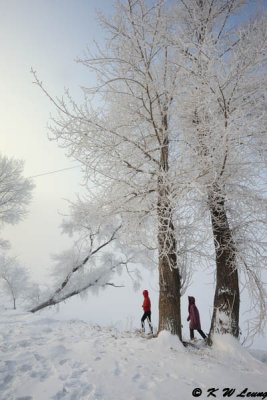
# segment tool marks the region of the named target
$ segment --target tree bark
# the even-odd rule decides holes
[[[238,273],[237,267],[235,246],[232,233],[228,222],[225,204],[225,198],[218,187],[214,185],[212,190],[209,195],[209,206],[213,231],[216,257],[216,288],[214,298],[213,314],[211,324],[209,336],[215,333],[223,334],[228,333],[235,337],[239,337],[239,315],[240,299]]]
[[[176,335],[182,340],[181,329],[180,294],[180,273],[177,264],[177,244],[175,236],[175,231],[173,223],[172,209],[168,179],[168,140],[166,136],[161,152],[160,165],[161,167],[158,180],[158,202],[157,206],[158,224],[158,238],[159,260],[159,322],[158,331],[167,330]]]
[[[164,225],[159,228],[158,240],[159,246],[159,290],[160,288],[159,297],[159,322],[158,331],[167,330],[176,335],[182,340],[181,331],[181,323],[180,300],[180,274],[177,266],[176,243],[173,227],[171,222],[169,222],[168,232],[164,232]]]

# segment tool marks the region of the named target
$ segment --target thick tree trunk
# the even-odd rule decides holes
[[[209,196],[209,206],[215,245],[216,259],[216,287],[214,299],[214,304],[210,332],[210,336],[214,333],[219,333],[221,334],[228,333],[236,337],[239,337],[239,315],[240,299],[238,273],[236,259],[234,240],[228,222],[225,205],[225,200],[218,187],[214,186]]]
[[[174,232],[166,232],[160,231],[158,235],[159,247],[159,287],[160,291],[159,296],[159,324],[158,331],[167,330],[176,335],[181,339],[181,323],[180,300],[180,274],[177,266],[176,245],[176,241],[174,236]]]
[[[180,273],[177,264],[177,246],[172,214],[172,207],[170,199],[170,193],[168,181],[168,142],[167,137],[162,147],[160,164],[161,168],[158,180],[158,203],[157,207],[158,221],[158,238],[159,260],[159,324],[158,331],[167,330],[181,339],[181,323],[180,300]]]

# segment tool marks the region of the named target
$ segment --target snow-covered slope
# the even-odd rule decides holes
[[[243,397],[248,397],[250,392],[257,394],[257,398],[267,398],[267,355],[261,352],[253,356],[230,337],[216,338],[213,349],[202,347],[196,350],[192,347],[184,348],[176,338],[163,331],[158,338],[147,340],[132,332],[121,333],[107,328],[93,327],[81,321],[59,321],[39,315],[6,312],[0,315],[0,396],[1,400],[102,400],[151,400],[178,399],[187,400],[195,398],[192,393],[203,399],[215,398],[208,389],[219,389],[212,392],[219,399],[223,399],[223,388],[237,389],[230,397],[234,398],[244,390]],[[254,357],[260,358],[263,362]]]

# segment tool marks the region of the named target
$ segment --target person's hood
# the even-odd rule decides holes
[[[192,296],[188,296],[189,305],[190,304],[195,304],[195,298]]]
[[[148,293],[149,295],[148,290],[144,290],[143,292],[143,296],[146,297],[148,297]]]

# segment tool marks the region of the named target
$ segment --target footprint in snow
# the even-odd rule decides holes
[[[65,346],[60,344],[61,345],[57,345],[51,348],[51,354],[52,352],[54,356],[59,356],[67,352],[68,350]]]
[[[52,374],[47,372],[48,371],[44,371],[38,372],[40,371],[35,371],[30,374],[31,379],[32,378],[37,378],[41,381],[43,382],[44,381]]]
[[[12,381],[13,377],[13,375],[7,374],[8,375],[4,376],[2,383],[0,386],[0,389],[5,387],[8,383]]]
[[[46,360],[45,357],[44,357],[37,353],[34,353],[34,358],[35,356],[36,361],[45,361]]]
[[[76,379],[81,377],[81,375],[87,372],[87,369],[85,368],[83,369],[78,369],[71,374],[71,379],[74,379],[72,378]]]
[[[29,347],[31,345],[31,341],[27,340],[22,340],[18,342],[18,345],[21,347],[26,348],[24,347]]]
[[[32,370],[32,366],[28,364],[23,364],[19,369],[19,371],[24,372],[26,372]]]
[[[16,399],[14,400],[33,400],[33,397],[31,396],[25,396],[23,397],[16,397]]]
[[[66,384],[60,391],[56,393],[56,395],[52,397],[52,400],[60,400],[62,399],[67,400],[71,400],[84,399],[85,397],[83,396],[91,396],[86,398],[90,399],[92,395],[97,395],[95,388],[95,386],[91,384],[82,384],[82,386],[80,381],[79,384],[79,388],[75,389],[73,384]],[[95,397],[98,398],[100,397]]]
[[[9,370],[14,371],[15,368],[17,363],[15,361],[11,360],[7,360],[6,362],[5,360],[5,368]]]
[[[141,375],[138,373],[137,373],[133,376],[132,380],[136,382],[137,381],[141,378]]]
[[[115,362],[116,367],[115,368],[113,372],[115,376],[117,376],[121,375],[121,370],[119,366],[119,363],[117,362]]]
[[[68,360],[69,359],[63,359],[59,361],[60,366],[61,365],[64,365]]]
[[[43,331],[45,333],[51,333],[53,330],[50,328],[44,328]]]

